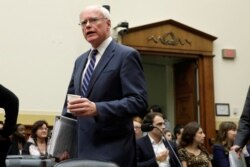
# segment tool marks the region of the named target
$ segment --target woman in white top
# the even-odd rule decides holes
[[[46,156],[48,155],[47,150],[48,152],[48,124],[46,121],[42,120],[38,120],[33,124],[31,132],[31,136],[28,140],[25,146],[23,151],[24,153],[25,154],[37,156]]]

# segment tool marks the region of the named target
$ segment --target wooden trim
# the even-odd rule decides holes
[[[209,145],[211,140],[212,141],[215,137],[216,133],[215,132],[215,118],[214,97],[214,90],[213,69],[213,58],[211,57],[203,57],[199,59],[199,85],[200,105],[200,119],[201,125],[203,129],[206,133],[206,145]]]

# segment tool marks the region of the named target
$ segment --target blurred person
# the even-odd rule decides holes
[[[150,106],[148,110],[150,111],[148,112],[156,112],[164,114],[161,107],[158,105],[153,105],[151,106]],[[167,120],[163,114],[163,116],[164,120],[166,128],[166,129],[170,130],[171,129],[171,125],[168,119]]]
[[[170,143],[175,152],[176,150],[173,143],[169,141],[169,142],[165,141],[163,135],[164,135],[163,131],[165,130],[165,125],[164,121],[163,116],[161,113],[155,112],[150,112],[145,116],[143,120],[143,124],[149,124],[150,126],[157,127],[152,129],[152,131],[149,131],[147,135],[141,138],[136,141],[136,146],[137,150],[136,152],[137,162],[137,166],[140,167],[176,167],[178,166],[178,162],[174,156],[173,152],[169,147]]]
[[[16,123],[18,115],[19,109],[19,101],[16,95],[12,92],[0,84],[0,108],[3,108],[5,113],[5,119],[4,124],[2,129],[0,129],[0,165],[1,167],[5,167],[6,166],[5,161],[8,151],[9,147],[11,144],[11,142],[9,136],[13,133]]]
[[[22,155],[23,150],[26,143],[26,129],[24,125],[22,124],[17,124],[14,132],[11,136],[11,145],[8,152],[8,155]]]
[[[172,141],[173,139],[172,132],[170,130],[166,129],[165,131],[164,129],[164,133],[167,140]]]
[[[10,155],[18,155],[20,154],[21,156],[23,148],[26,143],[26,129],[25,125],[18,123],[20,124],[17,124],[14,131],[11,136],[10,135],[11,141],[12,143],[8,153]]]
[[[184,126],[183,134],[182,132],[180,149],[178,150],[179,156],[180,159],[182,163],[182,167],[212,167],[211,160],[211,158],[207,150],[203,145],[205,139],[205,135],[202,129],[198,123],[196,122],[191,122]]]
[[[174,139],[177,146],[178,147],[179,147],[181,140],[181,138],[184,127],[183,125],[176,125],[174,128],[174,138],[176,139]]]
[[[141,129],[142,119],[138,116],[137,116],[133,118],[133,123],[135,135],[136,139],[138,139],[142,137],[143,135],[143,133]]]
[[[48,123],[44,120],[37,120],[32,126],[31,131],[31,135],[26,144],[24,147],[23,154],[38,156],[47,157],[48,155],[48,149],[49,147],[48,142],[49,144],[48,137]]]
[[[230,149],[232,146],[236,136],[237,126],[234,122],[229,121],[225,121],[220,124],[215,143],[213,146],[213,165],[216,167],[230,167],[229,158],[229,153]]]
[[[0,130],[3,129],[4,123],[3,121],[0,121]]]
[[[108,10],[100,6],[87,6],[80,14],[80,25],[84,36],[87,42],[91,43],[91,49],[79,56],[75,62],[75,65],[68,89],[67,94],[72,94],[79,95],[82,97],[69,102],[65,101],[64,107],[62,115],[76,117],[78,121],[78,158],[85,159],[89,159],[103,161],[109,161],[115,163],[121,167],[136,166],[135,151],[135,137],[133,125],[133,116],[144,116],[147,108],[147,96],[145,79],[139,53],[135,49],[116,43],[111,36],[111,18]]]
[[[162,113],[162,110],[160,106],[158,105],[153,105],[149,107],[149,112],[155,112]]]

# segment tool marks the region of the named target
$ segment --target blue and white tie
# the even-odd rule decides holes
[[[90,57],[91,57],[90,62],[85,73],[82,84],[82,91],[84,98],[86,95],[89,83],[91,79],[93,73],[96,60],[96,56],[98,52],[98,51],[99,50],[95,49],[93,50],[92,51]]]

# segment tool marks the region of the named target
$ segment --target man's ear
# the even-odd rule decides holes
[[[111,27],[111,22],[108,18],[107,23],[110,29]]]

